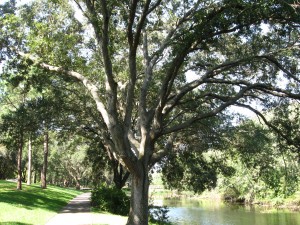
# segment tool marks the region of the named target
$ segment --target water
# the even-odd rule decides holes
[[[170,221],[177,225],[300,225],[300,213],[286,210],[282,210],[270,209],[259,207],[236,205],[228,204],[217,201],[213,201],[203,200],[199,201],[191,200],[164,200],[162,204],[168,206],[169,210],[168,215]]]

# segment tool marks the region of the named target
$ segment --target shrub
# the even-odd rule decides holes
[[[103,211],[106,211],[115,214],[127,216],[129,211],[130,205],[130,200],[128,196],[121,190],[114,187],[108,187],[104,185],[102,185],[96,189],[95,188],[92,192],[91,201],[92,206]]]

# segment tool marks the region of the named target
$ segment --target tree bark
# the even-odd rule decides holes
[[[48,134],[47,130],[44,134],[44,157],[43,166],[41,174],[41,187],[42,189],[46,189],[47,188],[46,179],[47,170],[48,158],[48,143],[49,141]]]
[[[80,190],[81,188],[81,186],[78,178],[75,179],[76,186],[76,190]]]
[[[144,168],[136,173],[132,173],[131,188],[130,210],[127,225],[147,225],[148,223],[148,195],[149,185],[148,170]]]
[[[17,169],[18,173],[17,178],[17,190],[22,190],[22,158],[23,142],[23,132],[20,133],[20,134],[18,146],[18,150]]]
[[[125,170],[124,172],[124,169],[121,163],[120,163],[116,160],[114,160],[113,163],[113,169],[114,175],[113,180],[116,187],[116,188],[121,189],[125,186],[126,182],[129,177],[130,173],[127,171]]]
[[[37,172],[36,171],[38,170],[34,170],[34,176],[33,183],[35,184],[37,181]]]
[[[32,145],[31,138],[29,138],[28,149],[28,174],[27,181],[27,185],[31,185],[32,168]]]

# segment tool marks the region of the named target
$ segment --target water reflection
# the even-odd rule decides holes
[[[180,225],[300,225],[300,213],[281,210],[272,210],[264,208],[249,206],[234,205],[230,204],[225,204],[219,201],[213,201],[203,200],[199,201],[191,200],[164,200],[163,204],[169,207],[169,211],[168,215],[171,222]]]

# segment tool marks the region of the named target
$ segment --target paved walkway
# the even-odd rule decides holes
[[[61,212],[49,220],[45,225],[91,225],[95,224],[100,225],[100,224],[111,225],[117,225],[115,224],[121,225],[126,224],[127,218],[125,217],[107,214],[91,213],[90,210],[90,199],[91,193],[85,193],[78,196],[71,200],[67,206],[63,208]]]

